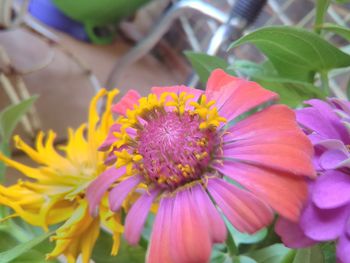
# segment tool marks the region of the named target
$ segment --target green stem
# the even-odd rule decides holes
[[[318,34],[321,34],[322,32],[321,25],[323,24],[325,16],[327,12],[327,10],[330,4],[330,0],[317,0],[316,3],[316,11],[314,28],[314,32]]]
[[[322,71],[320,72],[321,84],[322,89],[328,97],[328,94],[329,96],[330,91],[328,75],[328,72],[326,71]]]
[[[18,242],[22,243],[26,242],[32,238],[32,236],[22,228],[12,221],[10,220],[6,223],[7,227],[3,230],[6,232],[16,239]]]
[[[230,257],[236,256],[238,251],[232,235],[230,234],[232,233],[228,233],[228,234],[227,238],[226,243]]]

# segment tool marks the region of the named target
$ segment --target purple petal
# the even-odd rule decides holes
[[[193,196],[204,221],[206,221],[207,227],[206,227],[211,233],[212,238],[213,242],[221,243],[226,240],[227,232],[225,224],[219,213],[210,199],[208,195],[200,184],[196,184],[192,189]]]
[[[315,108],[309,107],[310,108],[306,108],[299,110],[296,111],[297,121],[304,127],[315,132],[324,138],[335,139],[343,140],[341,135],[335,128],[332,124],[331,120],[330,120]],[[340,124],[340,119],[339,122]]]
[[[298,223],[295,223],[288,220],[284,218],[279,218],[275,226],[275,231],[281,238],[283,242],[287,247],[294,248],[302,248],[310,246],[316,243],[317,242],[311,239],[306,236]]]
[[[114,162],[115,164],[115,162],[117,158],[115,154],[113,153],[115,152],[110,152],[107,156],[104,162],[105,165],[112,165]]]
[[[350,175],[337,171],[327,171],[321,176],[316,180],[312,194],[312,199],[315,205],[321,208],[329,209],[332,208],[336,208],[344,205],[350,202]]]
[[[124,200],[127,196],[133,189],[135,187],[142,181],[142,177],[139,175],[133,175],[118,184],[110,191],[109,198],[110,210],[115,211],[119,210]]]
[[[312,106],[320,112],[329,122],[339,135],[339,138],[347,144],[350,143],[350,138],[346,128],[341,122],[341,120],[338,116],[334,111],[335,109],[331,107],[332,106],[324,101],[315,99],[307,101],[308,104]]]
[[[335,98],[331,98],[330,100],[329,98],[329,102],[334,105],[337,109],[339,109],[343,111],[349,115],[350,115],[350,102],[348,102],[348,101]]]
[[[341,235],[344,230],[345,224],[349,217],[350,206],[344,206],[332,209],[321,209],[317,207],[310,201],[306,206],[301,217],[300,224],[306,236],[312,239],[319,241],[326,241],[333,240],[337,238]]]
[[[113,133],[119,131],[120,131],[121,124],[115,124],[110,127],[108,135],[104,142],[99,146],[98,150],[101,151],[107,151],[110,147],[117,139],[114,135]]]
[[[337,259],[339,262],[340,263],[349,263],[350,261],[350,239],[348,236],[344,235],[343,235],[338,239],[336,251]]]
[[[159,190],[154,190],[149,193],[147,192],[142,195],[133,205],[130,210],[129,210],[125,220],[125,237],[128,242],[132,245],[138,244],[145,222],[151,206],[154,200],[159,192]]]
[[[126,171],[125,167],[118,168],[118,169],[114,167],[111,167],[104,172],[100,175],[91,183],[87,189],[86,194],[87,198],[89,202],[89,210],[90,214],[97,216],[97,209],[102,198],[105,193],[111,185],[112,184],[119,178],[123,175],[124,175]]]
[[[326,170],[340,168],[338,167],[342,165],[342,162],[349,158],[348,157],[348,156],[344,154],[345,153],[339,150],[329,150],[322,154],[319,160],[321,167]]]

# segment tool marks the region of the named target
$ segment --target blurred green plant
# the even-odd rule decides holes
[[[0,151],[7,156],[11,155],[10,154],[10,149],[9,147],[12,134],[15,128],[21,119],[24,115],[30,108],[36,100],[38,96],[34,96],[24,100],[17,104],[11,105],[4,109],[0,113]],[[5,169],[5,165],[0,161],[0,182],[3,182],[4,178]]]

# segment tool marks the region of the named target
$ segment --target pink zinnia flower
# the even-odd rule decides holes
[[[116,164],[100,176],[90,186],[87,192],[91,213],[95,213],[101,198],[106,191],[110,191],[109,196],[110,207],[114,211],[119,210],[128,194],[138,192],[140,196],[131,207],[125,219],[125,238],[131,244],[137,244],[152,204],[159,204],[151,236],[147,262],[156,263],[166,263],[208,262],[213,243],[224,242],[226,238],[226,228],[222,214],[241,232],[253,233],[271,223],[275,211],[294,222],[298,219],[300,210],[307,195],[306,177],[316,176],[311,162],[313,150],[310,142],[297,125],[293,111],[282,105],[270,106],[240,121],[232,122],[242,114],[279,98],[275,93],[261,88],[258,84],[230,76],[221,70],[215,70],[208,80],[206,92],[182,86],[152,89],[152,94],[142,99],[136,91],[129,91],[120,102],[115,105],[114,111],[121,115],[101,148],[110,152],[106,162]]]

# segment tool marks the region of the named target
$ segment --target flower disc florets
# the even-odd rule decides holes
[[[226,120],[218,115],[217,110],[214,106],[214,100],[207,103],[205,95],[201,97],[199,102],[190,102],[192,96],[183,92],[178,95],[175,93],[164,93],[159,99],[153,94],[145,98],[139,99],[139,105],[135,105],[133,110],[129,110],[126,117],[119,120],[121,127],[121,133],[114,134],[124,142],[122,146],[120,140],[115,153],[118,157],[120,165],[125,165],[128,161],[130,172],[136,169],[138,173],[142,174],[150,184],[155,183],[158,187],[167,188],[171,190],[190,182],[201,179],[205,173],[212,158],[213,153],[217,155],[220,150],[220,135],[215,129]]]

